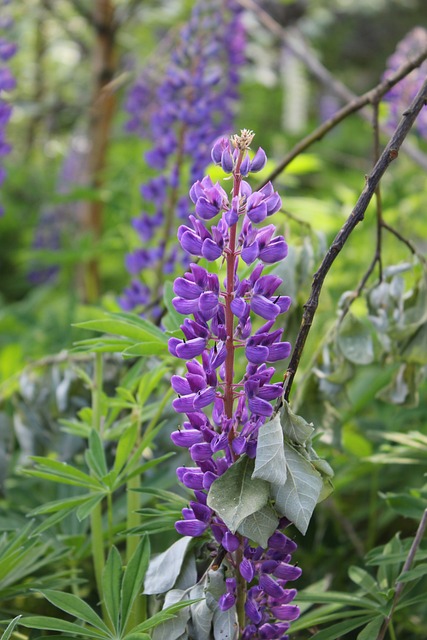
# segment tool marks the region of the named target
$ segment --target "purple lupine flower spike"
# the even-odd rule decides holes
[[[427,71],[427,62],[425,61],[398,82],[385,96],[385,101],[389,102],[389,112],[387,122],[392,128],[396,127],[404,111],[411,102],[419,90],[425,79]],[[427,43],[427,29],[418,25],[413,29],[399,42],[395,51],[389,58],[387,62],[387,69],[384,75],[385,79],[398,69],[411,58],[419,54],[425,47]],[[427,115],[426,110],[422,110],[419,115],[415,123],[414,127],[423,138],[427,138]]]
[[[0,104],[0,157],[4,157],[10,153],[12,149],[11,145],[6,141],[6,132],[7,126],[12,114],[12,107],[4,97],[4,93],[12,91],[16,86],[16,80],[12,73],[6,64],[15,54],[17,50],[17,45],[10,40],[8,36],[1,32],[7,32],[13,25],[13,20],[5,8],[9,3],[4,1],[0,3]],[[0,165],[0,187],[6,177],[6,171],[2,165]],[[4,212],[3,206],[0,205],[0,217]]]
[[[207,230],[203,223],[216,217],[221,210],[223,198],[227,197],[222,188],[202,176],[210,161],[210,147],[222,132],[231,129],[238,95],[239,71],[244,61],[245,39],[241,17],[242,7],[234,0],[196,0],[188,23],[181,29],[178,43],[168,43],[173,50],[167,69],[154,69],[148,64],[144,76],[138,79],[127,98],[126,107],[130,116],[127,129],[150,141],[153,146],[144,154],[149,167],[156,169],[156,175],[140,187],[144,210],[132,223],[139,236],[142,246],[135,249],[126,257],[125,264],[134,281],[139,278],[144,284],[145,300],[139,295],[134,295],[134,287],[127,287],[118,301],[123,309],[141,312],[150,301],[161,296],[161,287],[164,271],[173,272],[178,257],[188,264],[188,256],[203,257],[210,261],[215,260],[222,254],[222,230],[215,227]],[[176,220],[185,220],[188,225],[182,231],[181,244],[184,254],[177,252],[170,242],[175,230]],[[182,193],[194,182],[190,195],[196,205],[197,219],[190,219],[187,199]],[[224,156],[225,166],[232,170],[233,160],[230,152]],[[209,300],[205,295],[204,307],[206,312]]]
[[[254,134],[244,129],[239,136],[218,139],[211,152],[212,160],[233,176],[233,187],[229,196],[221,185],[207,177],[196,181],[189,191],[196,215],[190,215],[190,224],[179,227],[178,237],[183,249],[194,255],[225,263],[225,279],[194,262],[185,274],[175,280],[173,305],[178,312],[191,316],[181,324],[184,339],[174,337],[169,340],[169,352],[186,360],[186,374],[172,376],[171,383],[178,396],[173,402],[174,411],[184,415],[183,425],[170,436],[176,445],[187,448],[195,467],[180,467],[177,471],[178,479],[189,489],[194,490],[195,499],[182,511],[183,519],[176,523],[178,532],[191,536],[206,535],[208,528],[225,552],[226,571],[234,574],[225,580],[225,590],[217,602],[222,612],[232,608],[242,593],[237,589],[242,579],[248,583],[245,604],[246,624],[240,627],[241,637],[248,640],[262,638],[283,639],[291,621],[299,616],[299,608],[291,604],[297,591],[288,587],[288,582],[298,578],[302,571],[291,563],[291,555],[296,549],[296,544],[278,529],[269,539],[267,548],[253,547],[245,537],[230,531],[222,520],[207,504],[207,494],[212,484],[241,456],[255,457],[259,427],[273,414],[273,401],[282,394],[282,384],[271,382],[276,369],[269,364],[289,357],[290,343],[282,339],[283,329],[274,329],[276,319],[290,307],[290,297],[276,294],[282,280],[275,275],[263,273],[265,264],[271,264],[286,257],[287,246],[283,236],[276,236],[274,225],[257,226],[281,207],[281,200],[270,184],[255,192],[243,178],[248,172],[261,170],[267,160],[262,148],[250,159],[249,150]],[[241,379],[236,378],[235,356],[237,348],[246,359],[246,368]],[[240,258],[249,265],[255,263],[250,274],[242,279],[239,269]],[[264,321],[254,330],[252,324],[257,316]]]

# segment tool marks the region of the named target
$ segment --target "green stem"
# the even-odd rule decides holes
[[[94,566],[95,578],[99,599],[101,603],[102,615],[105,623],[109,624],[109,618],[107,610],[105,606],[103,592],[102,576],[105,564],[103,531],[102,516],[102,503],[99,503],[92,511],[90,516],[91,526],[91,541],[92,555]]]
[[[109,616],[104,602],[103,591],[102,576],[105,564],[102,513],[102,501],[92,509],[90,517],[91,529],[91,545],[96,585],[101,606],[104,621],[109,625]],[[101,431],[102,411],[103,362],[102,353],[95,353],[94,376],[92,391],[92,428],[99,432]]]
[[[92,394],[92,426],[96,431],[101,432],[102,420],[102,398],[103,376],[103,364],[102,353],[95,353],[94,372],[94,376]]]
[[[393,622],[391,620],[389,628],[390,636],[391,640],[397,640],[397,637],[394,628]]]
[[[237,586],[236,611],[237,613],[239,629],[243,630],[246,625],[246,617],[244,605],[245,605],[247,584],[243,577],[241,576],[240,571],[236,571]],[[241,542],[239,548],[236,552],[236,565],[239,567],[243,559],[243,538],[239,536],[241,538]]]
[[[127,483],[127,530],[140,526],[141,520],[140,514],[136,512],[140,506],[140,493],[135,490],[141,487],[141,475],[129,479]],[[134,602],[127,626],[127,630],[129,630],[146,620],[147,614],[147,607],[146,596],[140,594]],[[140,538],[136,535],[128,533],[126,537],[126,559],[128,564],[139,543]]]

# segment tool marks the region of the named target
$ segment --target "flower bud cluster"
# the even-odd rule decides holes
[[[153,74],[140,78],[128,96],[127,107],[131,117],[127,127],[129,131],[137,131],[142,138],[149,139],[153,146],[144,154],[148,165],[156,170],[156,175],[141,186],[144,210],[132,223],[142,245],[126,256],[125,264],[133,282],[124,292],[119,301],[124,310],[140,309],[152,299],[161,295],[161,291],[152,291],[153,283],[144,272],[149,268],[151,274],[154,265],[158,265],[158,272],[164,274],[173,272],[178,255],[175,247],[169,246],[175,230],[176,219],[188,219],[188,205],[184,190],[201,177],[210,160],[210,146],[221,133],[231,128],[236,101],[240,67],[243,63],[244,33],[241,19],[242,7],[234,0],[197,0],[188,23],[181,29],[179,41],[161,81],[153,89]],[[154,288],[161,284],[155,281]]]
[[[178,396],[173,402],[174,411],[185,415],[182,426],[171,434],[174,444],[187,448],[194,465],[177,469],[178,480],[194,492],[195,498],[183,512],[183,520],[176,523],[176,530],[183,535],[198,536],[210,529],[216,540],[226,551],[227,565],[235,574],[226,580],[226,591],[218,602],[221,609],[226,610],[234,605],[238,597],[237,586],[242,577],[249,585],[245,608],[248,625],[242,638],[283,638],[291,620],[298,616],[298,608],[289,604],[297,592],[285,588],[286,582],[297,578],[301,571],[288,563],[296,545],[278,531],[270,538],[268,549],[253,548],[247,539],[230,531],[221,519],[207,504],[207,495],[212,484],[243,454],[255,458],[259,427],[273,414],[272,402],[282,394],[282,384],[271,382],[276,369],[271,364],[290,356],[290,344],[282,339],[283,329],[273,329],[276,319],[290,308],[290,298],[276,293],[282,282],[276,275],[264,274],[265,264],[272,264],[287,257],[287,245],[283,237],[276,235],[274,225],[257,226],[282,207],[280,197],[270,184],[255,192],[243,178],[263,168],[266,162],[265,152],[259,148],[252,160],[247,151],[254,135],[244,129],[240,136],[218,140],[212,149],[212,160],[233,176],[233,188],[230,197],[221,185],[206,177],[194,183],[189,192],[196,213],[178,229],[178,238],[183,249],[192,255],[210,262],[221,261],[226,264],[226,278],[222,281],[218,274],[197,263],[191,263],[188,271],[174,282],[175,297],[172,302],[176,310],[187,317],[181,326],[184,338],[170,337],[169,350],[171,354],[186,361],[186,374],[172,376],[171,384]],[[236,353],[241,354],[246,363],[241,376],[237,377]],[[252,325],[257,316],[265,322],[258,328]]]
[[[16,86],[16,81],[9,68],[6,63],[15,55],[18,46],[7,37],[7,33],[13,25],[13,20],[5,8],[10,4],[10,0],[0,0],[0,158],[2,158],[11,152],[11,147],[6,138],[6,129],[12,113],[12,106],[4,98],[4,94],[13,90]],[[0,164],[0,187],[6,178],[6,169]],[[0,204],[0,216],[5,212]]]
[[[427,61],[424,61],[421,65],[412,71],[389,90],[384,99],[389,103],[388,125],[396,127],[404,111],[412,101],[420,89],[425,79],[427,72]],[[384,75],[384,80],[395,72],[411,58],[419,54],[427,46],[427,29],[419,26],[413,29],[399,42],[395,51],[389,58],[387,62],[387,69]],[[427,114],[425,109],[420,112],[414,126],[422,137],[427,138]]]

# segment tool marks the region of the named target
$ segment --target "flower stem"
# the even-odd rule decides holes
[[[228,250],[226,256],[227,281],[226,285],[225,302],[226,346],[227,354],[225,364],[225,375],[224,406],[225,412],[228,418],[232,418],[234,397],[233,392],[234,366],[234,355],[235,351],[234,338],[234,317],[231,308],[231,303],[234,297],[234,278],[237,254],[236,247],[237,223],[230,226]],[[233,185],[233,197],[239,196],[241,180],[240,168],[244,153],[242,150],[239,154],[233,176],[234,180]],[[230,437],[233,437],[231,430]]]

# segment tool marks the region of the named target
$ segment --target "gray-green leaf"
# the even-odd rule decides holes
[[[337,337],[337,343],[341,352],[347,360],[355,364],[365,365],[373,362],[374,358],[374,349],[372,336],[369,327],[349,312],[344,319],[340,327],[339,333]]]
[[[305,445],[310,439],[314,431],[313,425],[308,423],[304,418],[294,413],[291,408],[288,402],[284,399],[282,423],[284,438],[298,445]]]
[[[237,640],[238,636],[238,626],[236,609],[234,606],[226,611],[223,611],[218,607],[215,612],[213,618],[213,628],[215,640]]]
[[[189,543],[193,540],[191,537],[187,536],[180,539],[172,545],[169,549],[153,558],[149,564],[145,579],[144,588],[144,593],[148,595],[155,595],[166,592],[173,587],[182,567]],[[167,566],[167,571],[163,570]]]
[[[303,534],[305,534],[314,509],[317,503],[323,484],[321,475],[316,471],[311,463],[291,446],[285,443],[285,455],[288,468],[288,474],[286,483],[281,486],[272,486],[272,496],[275,501],[275,507],[279,514],[288,518],[298,529]]]
[[[227,471],[212,484],[208,496],[207,503],[219,516],[230,530],[234,533],[242,521],[251,514],[259,510],[267,504],[269,497],[269,484],[261,479],[252,479],[255,462],[246,456],[242,456],[239,460],[231,465]]]
[[[245,518],[238,528],[238,532],[253,542],[258,543],[262,548],[267,548],[269,537],[276,531],[279,522],[275,512],[268,504],[260,510]]]
[[[257,447],[255,462],[255,469],[251,478],[259,478],[271,483],[280,485],[286,483],[286,466],[283,445],[283,433],[279,414],[276,414],[271,420],[263,424],[259,429]]]

